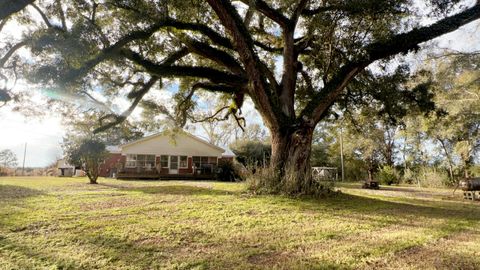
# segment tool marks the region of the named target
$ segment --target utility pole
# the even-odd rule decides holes
[[[25,164],[26,154],[27,146],[27,142],[25,142],[24,153],[23,161],[22,170],[22,176],[24,176]]]
[[[341,179],[343,183],[344,181],[344,161],[343,144],[343,127],[340,127],[340,145],[341,163]],[[343,125],[343,120],[342,123]]]

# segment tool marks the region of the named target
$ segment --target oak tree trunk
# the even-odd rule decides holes
[[[288,194],[314,194],[318,193],[317,188],[313,181],[312,177],[310,160],[313,131],[313,128],[300,128],[295,130],[272,132],[272,146],[271,167],[278,176],[275,183],[280,192]]]

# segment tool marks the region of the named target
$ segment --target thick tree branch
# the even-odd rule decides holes
[[[200,83],[197,83],[192,86],[192,90],[194,91],[198,89],[204,89],[211,92],[215,92],[231,94],[237,93],[239,90],[239,88],[228,85],[221,84],[217,84],[202,82],[198,82]]]
[[[166,77],[189,77],[204,78],[216,83],[222,83],[235,86],[244,86],[247,82],[246,78],[233,74],[225,72],[212,68],[207,67],[185,66],[176,66],[169,64],[161,63],[163,64],[157,64],[143,57],[139,54],[130,50],[122,50],[122,55],[133,62],[143,67],[148,72],[157,76]]]
[[[299,0],[299,2],[295,8],[292,15],[290,19],[290,23],[291,25],[295,25],[297,22],[300,16],[308,4],[309,2],[309,0]]]
[[[121,123],[126,120],[127,117],[131,115],[131,114],[145,95],[161,78],[154,76],[138,91],[136,96],[134,100],[128,109],[119,115],[113,114],[109,114],[105,116],[100,119],[102,126],[96,129],[92,132],[97,133],[102,132]],[[110,118],[114,120],[109,123],[104,125],[103,126],[103,121]]]
[[[430,40],[453,31],[464,25],[474,21],[480,18],[480,3],[473,7],[454,15],[441,20],[429,26],[416,29],[409,32],[396,35],[391,38],[384,41],[376,42],[367,46],[365,49],[369,56],[368,61],[374,61],[401,53],[406,53],[411,50],[418,49],[419,44]]]
[[[250,6],[247,11],[244,18],[244,23],[247,28],[249,27],[255,11],[255,8],[251,6]]]
[[[8,60],[15,52],[16,51],[27,44],[25,43],[27,42],[23,41],[21,42],[20,42],[11,47],[7,52],[1,59],[0,57],[0,68],[3,68],[5,64]]]
[[[129,43],[135,40],[145,40],[149,38],[161,28],[172,27],[182,30],[198,31],[212,40],[214,43],[227,48],[232,48],[231,42],[226,38],[222,36],[207,26],[201,24],[191,23],[187,23],[167,18],[158,22],[147,28],[142,30],[133,31],[120,39],[113,45],[105,49],[94,58],[86,62],[83,66],[68,73],[65,77],[67,81],[73,80],[84,74],[104,60],[117,56],[120,50]]]
[[[31,2],[31,6],[39,13],[42,18],[42,19],[48,28],[54,28],[50,21],[46,15],[36,4],[32,3]]]
[[[282,104],[282,111],[288,118],[293,119],[295,118],[295,109],[294,107],[295,91],[297,80],[297,71],[299,68],[297,58],[298,60],[298,54],[296,49],[294,36],[297,23],[302,10],[303,10],[308,3],[308,0],[300,0],[295,8],[291,18],[288,23],[283,29],[282,35],[284,44],[283,55],[283,70],[281,86],[280,100]]]
[[[100,63],[110,58],[114,57],[119,56],[121,50],[129,43],[136,40],[144,40],[150,38],[150,36],[163,26],[162,24],[155,24],[143,30],[134,31],[128,34],[120,39],[114,44],[108,48],[104,49],[94,58],[86,62],[82,67],[69,71],[65,77],[66,82],[72,81],[86,73]]]
[[[267,82],[263,70],[264,66],[254,49],[254,44],[252,38],[235,8],[228,0],[207,0],[209,4],[213,9],[226,29],[228,30],[233,40],[235,50],[237,51],[242,62],[249,77],[249,81],[253,84],[250,90],[250,96],[257,105],[267,125],[272,129],[278,129],[280,125],[282,114],[279,107],[276,89],[271,87]],[[256,2],[261,3],[264,1],[257,1]]]
[[[215,44],[229,49],[233,49],[233,46],[231,42],[228,38],[224,37],[220,34],[211,28],[203,24],[195,23],[184,22],[172,19],[167,19],[162,23],[166,26],[175,28],[181,30],[188,30],[200,33],[207,37]]]
[[[148,91],[153,87],[156,82],[160,81],[160,76],[156,76],[154,75],[141,89],[135,92],[129,94],[129,98],[134,98],[134,100],[128,109],[120,115],[113,114],[109,114],[103,117],[101,121],[108,119],[114,119],[111,122],[98,128],[93,131],[96,133],[104,131],[123,122],[133,111],[138,105]],[[181,58],[188,54],[188,52],[184,47],[178,51],[173,53],[169,56],[165,58],[162,62],[163,65],[171,65]]]
[[[253,3],[255,9],[281,26],[282,28],[287,26],[289,23],[289,19],[285,16],[284,16],[282,12],[271,7],[264,1],[262,0],[239,0],[250,7]]]
[[[330,107],[346,86],[357,74],[374,61],[387,58],[402,53],[407,53],[408,51],[418,49],[420,44],[455,30],[462,26],[480,18],[480,3],[464,11],[441,20],[429,26],[418,28],[405,33],[395,35],[388,39],[367,45],[363,50],[365,53],[357,59],[343,66],[340,70],[310,102],[309,102],[300,115],[300,122],[304,118],[311,119],[311,124],[315,124],[320,121]]]
[[[4,18],[6,19],[0,20],[0,32],[2,31],[4,26],[5,26],[9,19],[10,18]]]
[[[23,9],[28,5],[33,3],[35,1],[33,0],[3,0],[1,1],[0,2],[0,20],[2,20],[14,13],[18,12]]]
[[[342,3],[325,5],[325,3],[322,5],[312,9],[306,9],[302,10],[301,15],[307,17],[311,17],[322,13],[334,11],[335,12],[340,12],[350,14],[379,14],[389,12],[396,14],[401,14],[402,12],[401,8],[397,5],[395,0],[386,0],[383,2],[374,2],[374,4],[365,3],[365,0],[351,0]]]
[[[67,31],[67,25],[64,11],[60,0],[56,0],[55,2],[56,6],[57,9],[59,14],[62,27],[63,31]]]
[[[212,47],[205,43],[201,42],[188,38],[183,40],[190,51],[217,63],[223,66],[228,69],[232,72],[239,75],[244,75],[245,73],[243,68],[232,55],[221,50]]]

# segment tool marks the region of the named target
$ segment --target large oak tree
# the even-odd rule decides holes
[[[180,126],[195,118],[193,111],[196,101],[195,96],[200,90],[218,93],[232,99],[232,105],[223,107],[215,116],[229,114],[242,123],[241,108],[246,96],[250,97],[271,134],[272,142],[271,165],[279,175],[271,185],[281,192],[292,193],[314,193],[315,185],[311,178],[310,157],[313,132],[317,124],[329,114],[333,105],[342,100],[371,72],[365,69],[374,62],[419,49],[419,44],[453,31],[480,18],[480,3],[465,7],[462,1],[427,0],[423,1],[396,0],[328,0],[322,1],[300,0],[219,0],[163,1],[141,0],[102,1],[69,0],[56,2],[49,7],[39,7],[46,28],[32,33],[34,40],[31,46],[37,60],[36,77],[46,86],[57,87],[63,91],[84,94],[93,90],[114,97],[126,92],[133,103],[122,115],[108,114],[102,119],[103,129],[114,126],[129,116],[136,106],[143,103],[153,111],[174,117]],[[177,114],[167,113],[166,104],[157,104],[149,95],[170,83],[174,77],[180,86],[176,96]],[[437,19],[434,23],[422,27],[421,19],[428,17]],[[419,11],[418,2],[424,2],[427,8]]]

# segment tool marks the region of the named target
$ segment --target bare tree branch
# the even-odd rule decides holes
[[[218,115],[225,110],[229,109],[229,106],[224,106],[216,111],[215,113],[209,116],[199,119],[195,119],[194,117],[190,117],[191,122],[194,123],[198,123],[210,121],[214,120],[215,121],[223,121],[227,119],[228,118],[228,114],[223,117],[219,118],[216,116]]]

